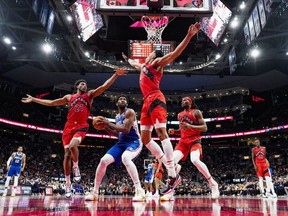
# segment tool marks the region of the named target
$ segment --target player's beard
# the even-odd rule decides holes
[[[190,105],[186,103],[182,105],[182,108],[187,109],[191,108],[190,107]]]
[[[83,94],[87,92],[87,89],[79,89],[80,93]]]
[[[126,104],[118,104],[119,109],[123,110],[128,106]]]

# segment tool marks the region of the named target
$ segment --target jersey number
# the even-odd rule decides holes
[[[75,112],[82,112],[83,110],[83,104],[76,104],[75,107]]]

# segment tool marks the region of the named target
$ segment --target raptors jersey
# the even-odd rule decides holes
[[[159,72],[156,71],[151,65],[145,64],[142,68],[141,72],[140,73],[140,81],[139,79],[141,91],[144,97],[144,98],[150,94],[154,92],[160,91],[159,85],[163,74]]]
[[[125,134],[121,132],[119,134],[119,142],[130,142],[135,140],[139,140],[140,139],[140,135],[138,127],[138,125],[136,117],[136,115],[132,126],[128,134]],[[127,109],[126,110],[126,111],[120,115],[119,113],[116,117],[116,125],[123,125],[124,119],[125,121],[125,116]]]
[[[266,151],[265,147],[254,147],[253,150],[254,157],[255,161],[255,163],[266,163]]]
[[[86,123],[90,113],[90,106],[91,106],[89,97],[87,93],[83,94],[72,94],[70,100],[68,104],[69,110],[67,117],[67,122],[70,123],[84,124]]]
[[[181,135],[181,139],[190,138],[192,137],[196,139],[201,139],[200,133],[202,133],[198,130],[192,129],[182,129],[181,127],[181,123],[186,122],[192,125],[198,124],[198,122],[194,115],[194,114],[196,110],[194,109],[190,109],[188,112],[184,111],[180,112],[178,115],[178,120],[180,125]]]
[[[17,153],[19,152],[15,152],[14,155],[14,157],[11,163],[11,166],[19,166],[19,168],[22,164],[22,162],[24,154],[23,153],[19,154]]]

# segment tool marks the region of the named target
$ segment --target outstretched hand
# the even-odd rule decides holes
[[[200,22],[196,22],[195,24],[190,25],[189,29],[188,30],[188,34],[190,35],[194,35],[198,33],[198,32],[201,28],[201,23]]]
[[[118,76],[127,75],[128,72],[126,71],[126,67],[121,67],[123,68],[117,68],[116,73]]]
[[[31,95],[27,94],[26,95],[27,97],[26,98],[22,98],[21,101],[22,102],[24,103],[28,103],[33,102],[33,97]]]

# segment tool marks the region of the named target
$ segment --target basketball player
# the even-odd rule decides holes
[[[1,196],[5,197],[7,196],[7,192],[11,178],[14,176],[14,184],[13,188],[11,192],[11,197],[14,197],[15,195],[18,184],[18,182],[21,171],[23,171],[26,165],[26,156],[23,152],[23,147],[21,146],[19,146],[17,150],[17,152],[12,153],[7,162],[7,168],[8,172],[4,187],[4,192]]]
[[[69,109],[67,117],[67,121],[64,128],[62,138],[64,149],[64,159],[63,164],[66,182],[66,197],[69,198],[72,196],[71,189],[70,173],[71,171],[71,159],[73,163],[73,180],[78,183],[81,179],[80,171],[78,165],[78,159],[79,155],[78,146],[83,140],[90,125],[87,122],[90,112],[90,108],[93,102],[93,99],[101,94],[114,83],[118,76],[124,75],[126,73],[123,69],[118,69],[104,84],[95,89],[87,91],[87,82],[83,79],[75,81],[74,87],[77,93],[73,94],[68,94],[61,98],[53,100],[48,100],[36,98],[31,96],[32,95],[27,95],[27,98],[22,98],[22,102],[25,103],[35,102],[36,103],[47,106],[59,106],[68,104]]]
[[[154,179],[154,165],[152,160],[150,158],[149,162],[146,176],[145,177],[144,183],[146,192],[146,197],[151,197],[152,195],[153,188],[152,184]]]
[[[118,97],[116,105],[118,108],[119,113],[115,117],[116,124],[111,123],[105,118],[101,118],[97,124],[105,124],[105,131],[112,135],[120,137],[118,141],[101,159],[96,171],[94,185],[94,190],[84,198],[88,201],[93,201],[98,199],[99,189],[101,183],[104,176],[106,172],[107,166],[113,163],[120,164],[122,160],[122,162],[125,166],[134,184],[135,190],[135,195],[133,201],[145,201],[145,193],[144,189],[142,189],[138,174],[137,168],[136,167],[132,160],[136,158],[140,153],[142,149],[143,145],[140,140],[140,136],[135,112],[133,109],[127,108],[128,104],[128,100],[126,96],[122,95]]]
[[[167,186],[160,192],[164,194],[171,192],[181,181],[181,177],[176,174],[174,166],[173,149],[172,145],[166,130],[167,117],[166,100],[160,89],[160,82],[163,75],[163,68],[177,58],[187,46],[192,37],[200,30],[200,23],[196,23],[195,25],[191,25],[186,36],[180,44],[176,48],[174,51],[164,56],[161,50],[152,51],[146,59],[144,64],[141,64],[135,60],[129,59],[126,55],[122,54],[124,59],[132,66],[140,71],[140,86],[144,99],[141,114],[141,138],[143,143],[157,159],[160,159],[166,167],[168,171],[168,176]],[[158,136],[162,144],[164,154],[160,147],[151,137],[153,126],[155,127]]]
[[[271,175],[269,171],[269,163],[266,157],[266,148],[262,146],[260,146],[260,142],[257,138],[254,142],[255,147],[252,150],[252,161],[256,172],[259,179],[259,187],[262,197],[271,197],[276,198],[277,196],[275,192],[273,183],[272,182]],[[263,184],[263,177],[264,179],[265,177],[267,190],[265,195]]]
[[[174,150],[174,160],[176,165],[181,160],[185,160],[190,152],[190,161],[195,165],[198,170],[202,173],[209,183],[212,193],[212,198],[215,199],[219,198],[219,194],[218,185],[216,181],[212,177],[206,165],[201,160],[202,156],[202,152],[201,139],[200,132],[207,132],[207,126],[203,118],[201,111],[197,107],[193,100],[189,97],[183,97],[181,106],[185,109],[178,114],[179,128],[178,130],[173,129],[169,129],[168,132],[171,135],[181,135],[180,141],[179,141]],[[162,196],[160,200],[173,200],[173,195],[172,192],[169,197],[169,194]]]
[[[155,177],[154,181],[155,187],[155,192],[153,196],[154,197],[159,199],[159,188],[160,186],[164,186],[164,182],[163,184],[162,180],[164,172],[163,165],[162,167],[162,163],[161,161],[156,159],[155,162],[154,168],[155,172]]]

